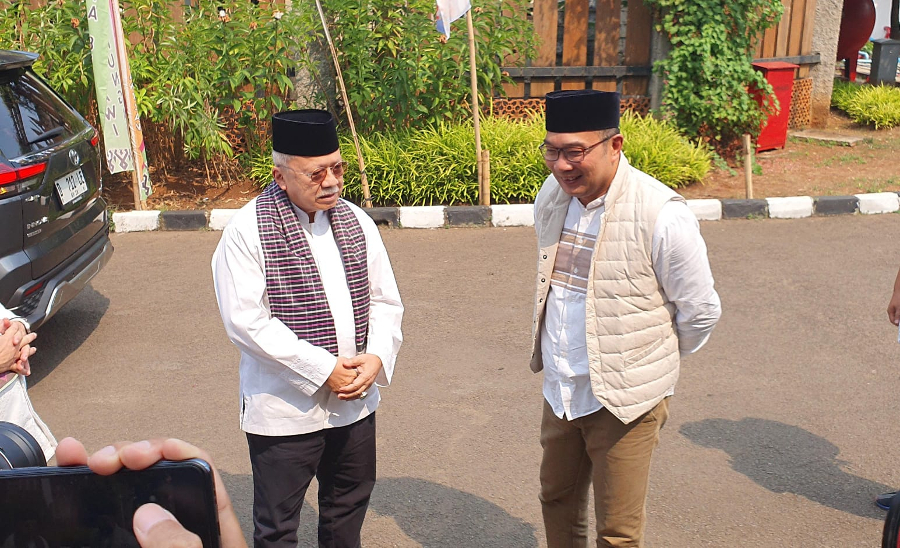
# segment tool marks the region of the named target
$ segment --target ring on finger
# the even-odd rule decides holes
[[[368,394],[367,391],[364,391],[360,394],[359,399],[361,399],[361,400],[366,398]]]

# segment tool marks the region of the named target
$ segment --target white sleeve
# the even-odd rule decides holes
[[[378,386],[388,386],[391,381],[397,356],[402,342],[401,322],[404,310],[396,281],[386,249],[377,227],[365,212],[360,212],[358,216],[366,238],[368,271],[370,292],[369,328],[366,353],[377,355],[381,359],[383,367],[375,379]]]
[[[323,385],[336,366],[337,360],[330,352],[299,338],[280,320],[271,316],[267,307],[266,294],[265,266],[254,215],[244,218],[235,218],[226,228],[211,261],[216,296],[228,338],[243,352],[250,355],[257,361],[290,368],[303,378],[305,382],[292,383],[307,395],[312,395]]]
[[[652,264],[658,280],[668,298],[676,307],[675,324],[678,335],[680,352],[684,355],[696,352],[706,343],[721,314],[721,302],[715,289],[705,243],[700,232],[698,221],[685,202],[673,200],[664,205],[659,214],[654,230],[652,245]]]
[[[8,319],[12,321],[16,321],[22,323],[25,327],[27,332],[31,333],[31,327],[29,322],[24,318],[15,315],[14,313],[7,309],[2,305],[0,305],[0,319]]]

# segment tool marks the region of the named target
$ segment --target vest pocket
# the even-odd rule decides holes
[[[626,368],[637,364],[652,354],[656,350],[662,346],[665,342],[665,338],[657,338],[651,344],[633,350],[624,352],[623,356]]]

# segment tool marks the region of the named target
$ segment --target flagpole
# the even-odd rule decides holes
[[[476,52],[474,34],[474,28],[472,16],[472,9],[470,8],[466,13],[470,59],[470,70],[472,101],[472,105],[475,139],[477,175],[479,195],[481,205],[490,205],[490,196],[485,191],[484,169],[481,144],[480,115],[477,86],[476,59]]]
[[[372,206],[372,200],[370,194],[364,162],[356,131],[351,109],[337,56],[337,53],[332,41],[325,18],[323,9],[320,0],[316,0],[316,4],[327,42],[329,46],[336,72],[343,101],[345,106],[353,140],[357,155],[364,201],[362,206],[367,208]]]

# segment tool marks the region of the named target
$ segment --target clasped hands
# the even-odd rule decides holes
[[[334,370],[326,381],[327,386],[342,400],[354,400],[366,397],[368,389],[374,384],[375,379],[383,364],[380,358],[373,354],[361,354],[351,358],[338,357]]]
[[[26,376],[30,375],[30,369],[29,358],[36,352],[36,348],[30,346],[37,336],[34,332],[29,334],[22,323],[4,318],[0,323],[0,374],[9,371]]]

